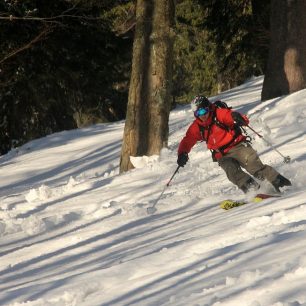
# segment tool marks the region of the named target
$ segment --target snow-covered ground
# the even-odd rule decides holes
[[[188,164],[180,170],[156,206],[158,212],[149,216],[146,210],[159,196],[176,168],[176,149],[193,117],[189,107],[181,107],[171,112],[169,148],[161,151],[160,156],[137,158],[133,160],[137,168],[119,176],[118,167],[124,122],[98,125],[83,129],[63,132],[33,141],[0,157],[0,305],[28,306],[69,305],[168,305],[297,306],[306,304],[306,90],[260,103],[262,77],[253,79],[241,86],[223,93],[220,97],[236,109],[250,115],[250,125],[267,139],[285,156],[289,155],[293,162],[284,165],[282,157],[251,131],[254,138],[253,145],[259,152],[263,161],[273,166],[292,181],[293,186],[280,197],[226,211],[219,208],[219,201],[228,198],[243,199],[243,194],[232,185],[201,143],[194,147]]]

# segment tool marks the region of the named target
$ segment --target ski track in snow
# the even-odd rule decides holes
[[[262,78],[256,78],[248,83],[222,94],[222,98],[235,108],[250,115],[252,125],[270,141],[278,144],[277,148],[294,159],[291,164],[282,164],[282,159],[258,138],[253,142],[262,158],[292,180],[294,186],[281,197],[224,211],[217,204],[225,198],[243,198],[235,187],[229,183],[222,171],[211,159],[208,151],[197,145],[190,154],[190,161],[177,175],[157,205],[155,215],[148,215],[146,211],[156,200],[176,167],[176,149],[192,119],[191,111],[186,107],[181,107],[171,113],[169,147],[158,156],[133,158],[136,169],[119,176],[118,163],[124,122],[96,126],[78,131],[62,132],[32,142],[1,157],[0,224],[0,305],[22,306],[71,305],[124,305],[295,306],[306,305],[306,211],[305,172],[306,90],[288,96],[259,103]]]

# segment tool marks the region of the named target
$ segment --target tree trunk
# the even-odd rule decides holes
[[[266,100],[283,95],[284,95],[306,88],[306,40],[305,36],[306,22],[306,1],[302,0],[272,0],[271,5],[271,36],[270,49],[267,70],[265,76],[262,93],[262,100]]]
[[[120,164],[120,171],[127,171],[133,167],[130,161],[130,156],[137,156],[158,154],[162,148],[167,146],[168,136],[168,123],[171,104],[172,70],[172,57],[174,33],[173,29],[174,21],[174,4],[173,0],[138,0],[136,10],[136,25],[133,49],[133,59],[129,93],[129,97]]]

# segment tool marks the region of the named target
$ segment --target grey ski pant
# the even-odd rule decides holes
[[[233,184],[237,185],[240,189],[252,178],[249,174],[251,175],[260,180],[265,179],[272,183],[279,174],[275,169],[268,165],[263,164],[260,159],[256,151],[252,148],[250,144],[244,142],[239,144],[233,148],[220,159],[219,158],[218,162],[221,167],[225,172],[228,178]],[[242,168],[243,168],[249,173],[248,175]]]

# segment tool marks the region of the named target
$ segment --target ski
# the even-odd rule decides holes
[[[277,194],[264,194],[260,193],[262,194],[258,194],[253,198],[249,201],[244,200],[238,201],[229,199],[225,200],[224,200],[220,203],[220,207],[225,210],[227,210],[247,204],[252,203],[257,203],[269,198],[276,197],[281,197],[281,195]]]

